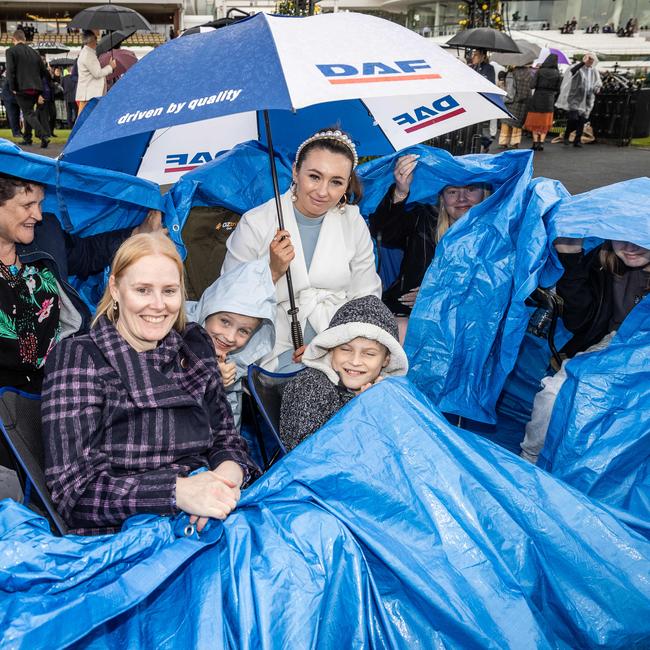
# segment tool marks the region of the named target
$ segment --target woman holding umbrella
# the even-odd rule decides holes
[[[361,197],[361,186],[354,170],[358,161],[355,145],[349,136],[335,129],[317,132],[298,147],[293,168],[293,180],[290,190],[282,196],[281,201],[286,223],[284,231],[277,229],[277,214],[274,199],[244,214],[236,229],[227,242],[227,252],[222,272],[227,272],[241,262],[268,257],[279,307],[276,322],[276,339],[274,349],[260,362],[268,369],[287,372],[295,369],[303,350],[293,352],[289,313],[289,289],[285,275],[291,263],[294,293],[305,344],[327,327],[331,318],[340,306],[351,299],[367,295],[381,296],[381,281],[375,270],[374,252],[368,229],[356,205]]]

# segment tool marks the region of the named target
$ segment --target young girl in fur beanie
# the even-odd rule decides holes
[[[322,426],[350,400],[385,377],[405,375],[408,369],[408,361],[398,339],[398,330],[395,318],[389,309],[375,296],[365,296],[346,303],[335,313],[328,328],[315,337],[305,351],[301,361],[307,368],[291,380],[286,387],[282,399],[280,423],[280,436],[287,449],[292,449]]]

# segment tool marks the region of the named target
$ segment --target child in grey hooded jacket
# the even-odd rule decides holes
[[[391,311],[374,294],[352,300],[340,307],[332,318],[328,328],[316,336],[306,348],[301,362],[308,368],[300,372],[287,384],[282,397],[280,420],[280,438],[289,451],[322,426],[349,401],[385,377],[405,375],[408,369],[408,361],[405,353],[399,342],[397,322]]]
[[[276,297],[268,260],[257,260],[239,265],[222,275],[204,291],[199,301],[188,301],[186,309],[189,320],[197,322],[206,329],[213,342],[227,396],[238,430],[241,424],[242,394],[242,379],[247,373],[248,366],[257,362],[274,348],[275,340]]]

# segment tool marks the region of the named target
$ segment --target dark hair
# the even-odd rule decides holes
[[[14,39],[20,42],[24,42],[26,41],[26,37],[25,32],[21,29],[17,29],[13,34],[13,39]]]
[[[320,149],[345,156],[353,166],[355,161],[354,156],[350,148],[344,143],[332,138],[322,138],[309,143],[301,149],[295,162],[297,171],[301,167],[305,159],[309,152]],[[354,169],[352,169],[346,191],[347,203],[351,205],[356,205],[361,201],[363,194],[363,189],[360,181]],[[318,133],[329,131],[340,131],[344,135],[351,137],[336,126],[334,127],[327,127],[317,132]]]
[[[0,207],[13,198],[22,188],[27,193],[33,192],[34,187],[38,187],[41,185],[35,182],[10,176],[5,174],[0,173]]]

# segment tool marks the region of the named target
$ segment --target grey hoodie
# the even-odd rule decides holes
[[[230,312],[262,319],[262,323],[255,331],[245,346],[228,356],[227,361],[236,363],[236,381],[225,390],[233,412],[237,428],[240,428],[242,392],[242,379],[246,374],[249,365],[257,362],[274,348],[275,340],[275,327],[276,307],[275,286],[272,281],[268,260],[263,259],[240,264],[221,276],[205,290],[199,301],[188,301],[186,309],[189,320],[197,322],[203,327],[210,316],[218,312]]]

